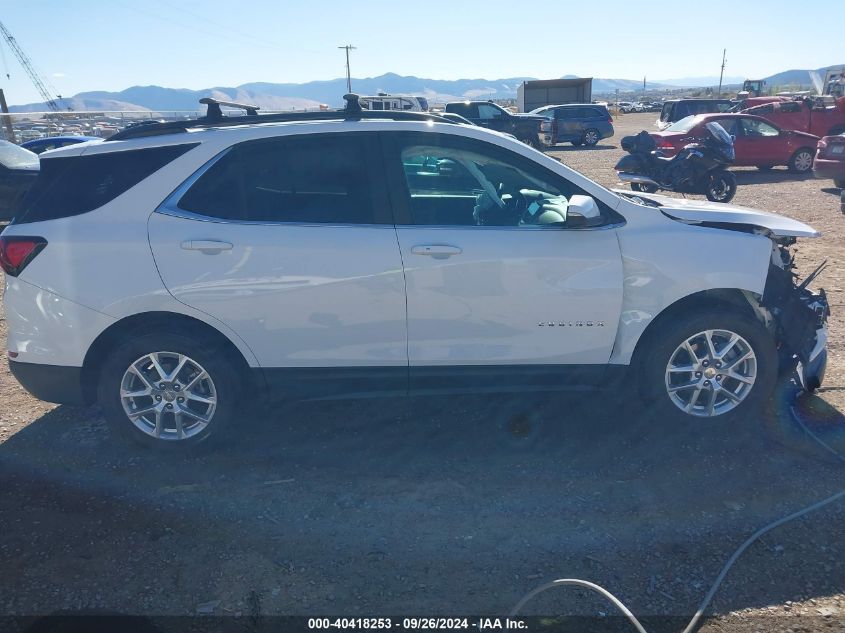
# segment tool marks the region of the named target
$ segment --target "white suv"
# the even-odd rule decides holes
[[[71,146],[42,154],[40,179],[0,240],[0,261],[7,275],[5,298],[10,369],[24,387],[40,399],[71,404],[98,402],[113,427],[154,446],[188,446],[216,436],[239,419],[239,402],[249,391],[294,398],[465,392],[535,392],[610,386],[626,373],[636,377],[646,400],[658,411],[694,422],[748,411],[766,399],[779,371],[798,370],[806,389],[816,388],[824,377],[827,309],[826,296],[795,285],[789,245],[817,231],[787,217],[726,205],[610,191],[547,156],[505,135],[419,113],[361,113],[352,97],[346,111],[225,117],[215,112],[198,121],[137,126],[102,142]]]

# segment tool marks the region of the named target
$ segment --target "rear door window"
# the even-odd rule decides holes
[[[671,120],[671,116],[675,103],[664,103],[663,107],[661,111],[660,120],[664,122],[668,122]]]
[[[361,158],[372,154],[369,144],[373,138],[364,134],[314,134],[247,142],[234,147],[211,166],[177,203],[180,209],[206,216],[238,221],[332,224],[378,224],[371,183],[373,162]]]

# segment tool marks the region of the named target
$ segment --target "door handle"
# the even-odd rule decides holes
[[[233,244],[224,241],[212,240],[189,240],[181,242],[181,248],[184,250],[195,250],[210,254],[230,250],[233,248]]]
[[[436,259],[444,259],[462,253],[462,249],[458,247],[447,245],[419,245],[412,247],[411,251],[413,254],[420,255],[430,256]]]

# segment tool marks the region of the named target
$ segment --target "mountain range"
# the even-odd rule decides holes
[[[235,87],[216,87],[199,90],[193,90],[155,86],[134,86],[118,92],[97,91],[83,92],[72,97],[62,99],[62,105],[77,111],[86,110],[172,111],[176,110],[197,111],[199,98],[210,96],[222,100],[256,104],[265,110],[284,110],[316,107],[320,104],[341,105],[341,97],[346,91],[346,79],[339,78],[305,83],[248,83]],[[423,95],[433,102],[443,102],[470,98],[497,99],[515,98],[519,84],[532,77],[515,77],[491,80],[483,79],[438,80],[387,73],[377,77],[353,79],[353,90],[360,94],[376,94],[380,92]],[[663,81],[646,81],[646,88],[650,90],[667,90],[675,88],[714,86],[718,84],[718,76],[677,78]],[[593,78],[593,95],[642,90],[643,82],[638,80]],[[790,70],[765,78],[769,85],[811,85],[809,70]],[[31,112],[47,110],[46,104],[40,102],[9,107],[12,112]],[[743,80],[738,77],[725,77],[723,85],[739,84]],[[817,70],[823,75],[826,68]],[[563,78],[575,78],[573,74]]]

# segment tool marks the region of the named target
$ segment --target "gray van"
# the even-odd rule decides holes
[[[688,116],[694,116],[699,114],[720,113],[729,113],[735,104],[728,99],[705,99],[691,98],[689,99],[678,99],[668,100],[664,102],[660,115],[656,122],[656,126],[661,132],[674,123]]]
[[[594,146],[602,139],[614,136],[613,119],[605,106],[596,104],[567,104],[545,106],[532,110],[532,114],[553,118],[556,124],[555,129],[554,143],[570,142],[576,146]]]

